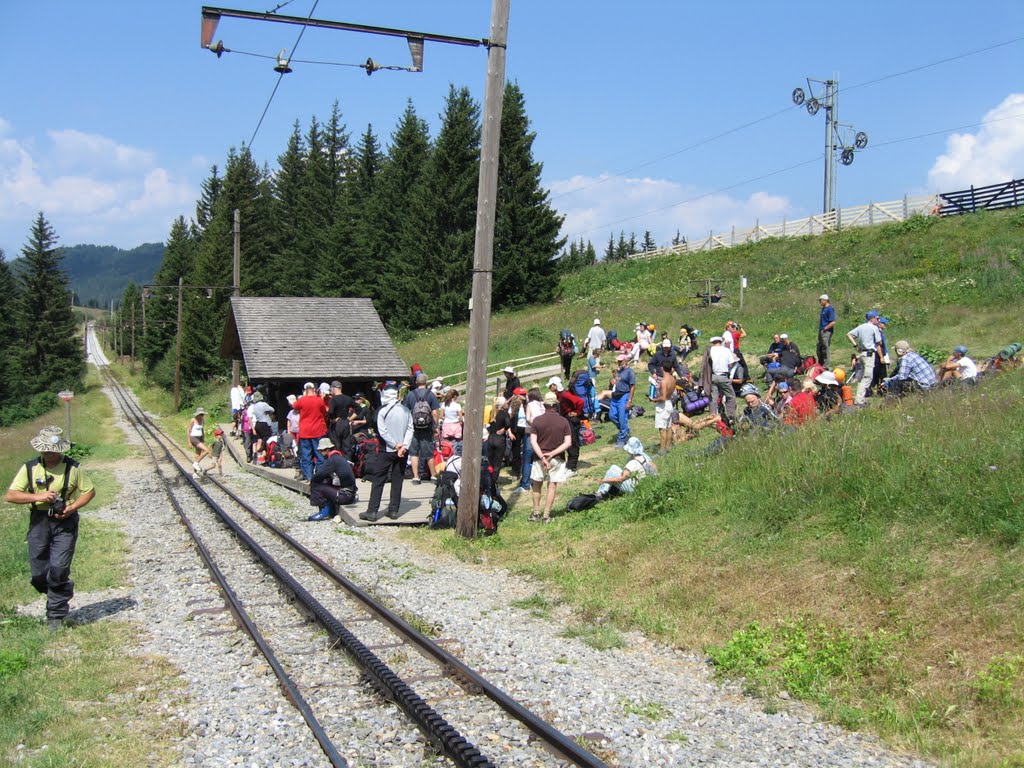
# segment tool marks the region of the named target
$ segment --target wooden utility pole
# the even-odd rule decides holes
[[[174,400],[175,413],[180,409],[180,379],[181,357],[182,325],[183,289],[183,277],[179,277],[178,283],[177,314],[176,346],[175,361]]]
[[[240,297],[240,210],[235,208],[234,213],[233,267],[233,296]],[[238,386],[240,382],[240,360],[232,359],[232,386]]]
[[[136,352],[135,347],[135,313],[134,300],[131,306],[131,358],[132,370],[134,373],[135,361],[135,356]]]
[[[461,487],[457,518],[457,532],[470,539],[476,535],[480,493],[484,401],[487,387],[486,372],[490,316],[492,301],[492,272],[500,129],[504,89],[507,35],[510,0],[493,0],[488,55],[478,192],[468,353],[466,410]]]

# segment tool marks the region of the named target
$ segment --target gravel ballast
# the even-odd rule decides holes
[[[877,739],[817,721],[808,708],[790,701],[782,711],[766,714],[760,701],[743,695],[739,686],[715,680],[705,658],[659,645],[634,632],[625,634],[626,647],[602,651],[562,635],[574,617],[561,605],[544,618],[512,604],[548,592],[543,584],[505,571],[416,550],[389,528],[350,529],[336,522],[305,523],[311,509],[304,497],[228,466],[229,485],[258,509],[346,575],[403,614],[435,628],[437,638],[472,667],[570,737],[581,738],[612,766],[925,766],[927,762],[886,749]],[[178,746],[182,765],[327,765],[325,758],[297,712],[280,693],[276,678],[245,634],[235,630],[231,614],[216,610],[224,603],[150,467],[134,458],[116,473],[123,490],[113,505],[83,513],[119,524],[127,535],[131,585],[121,592],[75,596],[74,608],[122,596],[130,607],[111,615],[110,620],[130,619],[141,627],[138,653],[163,655],[181,671],[184,690],[167,688],[185,735]],[[360,708],[341,749],[354,765],[434,765],[417,732],[385,712],[375,716]],[[500,765],[535,764],[520,754],[482,740],[478,745]],[[332,689],[331,707],[343,714],[350,701],[362,708],[365,690]],[[138,436],[122,421],[129,442],[138,444]]]

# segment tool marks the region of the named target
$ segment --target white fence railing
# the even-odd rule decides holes
[[[871,226],[892,221],[902,221],[916,214],[929,214],[942,202],[938,194],[918,196],[906,196],[901,200],[848,207],[800,219],[764,225],[758,221],[753,228],[738,230],[734,227],[729,232],[717,233],[712,232],[700,240],[688,240],[677,245],[634,254],[628,258],[647,258],[665,255],[705,251],[732,247],[775,237],[798,237],[813,235],[855,227]]]

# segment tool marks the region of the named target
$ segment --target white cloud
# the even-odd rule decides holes
[[[929,186],[932,191],[944,191],[991,184],[1024,176],[1024,92],[1008,95],[997,107],[985,114],[982,125],[976,133],[953,134],[948,139],[945,153],[936,159],[928,174]]]
[[[189,179],[191,168],[178,172],[159,166],[157,154],[149,150],[122,144],[104,136],[68,129],[50,131],[38,141],[17,136],[15,127],[6,119],[0,117],[0,201],[0,246],[11,256],[23,244],[37,213],[42,211],[65,245],[88,242],[131,248],[141,243],[165,240],[174,217],[191,211],[199,193]]]
[[[635,232],[640,239],[648,229],[658,245],[667,245],[678,231],[690,240],[704,237],[712,229],[716,234],[727,232],[733,225],[738,229],[752,228],[758,219],[762,224],[780,221],[791,206],[787,197],[757,191],[744,198],[722,193],[708,193],[693,186],[662,179],[631,178],[603,175],[599,177],[576,176],[550,183],[552,205],[566,216],[562,233],[572,239],[590,239],[600,251],[610,233]]]

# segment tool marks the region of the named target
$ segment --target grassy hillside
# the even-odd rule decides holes
[[[523,607],[542,613],[560,599],[580,607],[588,623],[565,630],[607,647],[623,642],[615,628],[637,628],[666,641],[708,653],[722,673],[743,676],[769,712],[784,707],[790,695],[813,702],[838,723],[881,733],[893,743],[926,753],[952,765],[1024,765],[1024,436],[1024,372],[1018,369],[968,391],[949,391],[808,426],[793,434],[750,440],[711,458],[701,451],[712,436],[706,432],[659,460],[661,477],[645,480],[637,493],[539,527],[525,522],[530,500],[520,497],[498,536],[469,544],[446,532],[411,531],[414,541],[539,577],[552,586]],[[494,317],[491,359],[510,358],[551,348],[560,327],[583,333],[596,314],[608,328],[629,329],[642,318],[674,332],[684,320],[704,329],[704,341],[733,317],[747,327],[746,351],[763,351],[773,332],[788,331],[805,351],[814,351],[819,293],[832,294],[841,321],[832,351],[838,359],[849,350],[842,336],[873,306],[890,317],[889,342],[905,337],[918,349],[946,350],[963,342],[979,360],[1010,342],[1024,340],[1024,276],[1021,269],[1024,211],[941,220],[922,219],[822,237],[762,242],[754,246],[592,268],[562,279],[562,303]],[[466,328],[444,328],[421,335],[399,349],[408,361],[420,362],[431,374],[464,369]],[[597,443],[583,449],[580,472],[560,492],[561,505],[575,493],[592,491],[608,465],[625,457],[606,443],[613,431],[605,426]],[[698,310],[688,306],[689,278],[720,276],[729,306]],[[632,424],[648,446],[655,438],[649,415]],[[741,273],[751,281],[740,312],[734,288]]]

